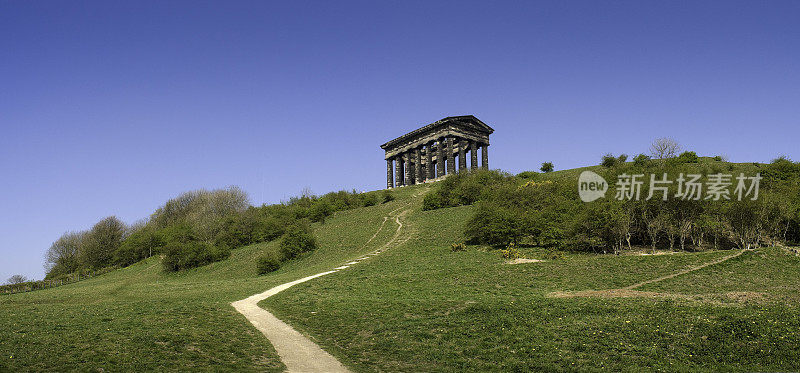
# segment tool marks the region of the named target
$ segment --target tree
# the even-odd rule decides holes
[[[540,170],[546,173],[551,172],[554,170],[554,166],[552,162],[546,162],[542,163]]]
[[[664,159],[671,158],[675,157],[681,148],[679,144],[674,139],[668,138],[659,138],[652,143],[650,147],[650,151],[653,158],[660,159]]]
[[[121,244],[127,228],[124,223],[114,216],[103,219],[93,226],[86,236],[84,241],[80,247],[79,254],[79,261],[82,267],[89,269],[100,269],[112,265],[114,258]]]
[[[29,281],[25,276],[17,274],[10,277],[7,281],[8,284],[13,285],[24,283]]]
[[[47,272],[47,277],[51,277],[76,272],[79,268],[79,259],[78,257],[81,247],[86,240],[87,232],[66,232],[50,246],[45,255],[45,268]]]
[[[601,159],[601,165],[608,168],[614,167],[618,162],[619,160],[610,153],[606,153],[608,154],[603,155]]]

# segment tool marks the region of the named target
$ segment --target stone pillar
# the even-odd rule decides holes
[[[393,165],[391,157],[390,159],[387,159],[387,189],[390,189],[394,187]]]
[[[414,149],[415,161],[415,172],[416,170],[415,179],[415,183],[422,183],[424,180],[424,169],[422,165],[421,149],[418,147]]]
[[[455,173],[455,167],[454,146],[454,142],[452,137],[447,137],[446,141],[447,143],[446,153],[447,155],[447,174],[451,174]]]
[[[436,178],[435,170],[435,166],[433,163],[433,142],[429,142],[426,147],[426,154],[427,160],[426,167],[427,175],[427,179],[432,179]]]
[[[467,141],[465,140],[460,140],[458,143],[458,156],[459,161],[458,168],[459,172],[463,171],[467,169],[466,164],[466,147]]]
[[[488,162],[488,144],[482,144],[482,149],[481,154],[482,152],[482,158],[481,167],[485,169],[489,169]]]
[[[472,140],[470,142],[470,149],[471,165],[471,169],[477,169],[478,167],[478,145],[476,141]]]
[[[436,172],[437,178],[445,175],[445,159],[444,142],[442,138],[437,141],[437,170]]]
[[[394,157],[395,163],[395,181],[396,179],[395,186],[398,187],[403,186],[404,178],[403,161],[402,154],[401,154]]]
[[[405,166],[404,164],[405,172],[405,180],[404,185],[414,185],[413,175],[414,177],[414,168],[413,164],[412,155],[409,151],[403,155]]]

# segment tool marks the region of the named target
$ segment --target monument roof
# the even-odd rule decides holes
[[[492,128],[474,116],[472,115],[465,115],[463,116],[453,116],[447,117],[407,133],[399,137],[385,143],[380,147],[384,150],[404,141],[421,135],[425,133],[434,131],[438,128],[453,125],[464,127],[474,131],[490,134],[494,132]]]

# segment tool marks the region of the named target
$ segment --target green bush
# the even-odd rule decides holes
[[[386,203],[391,202],[395,200],[395,197],[393,192],[389,190],[384,190],[383,192],[382,199],[382,203]]]
[[[299,222],[291,226],[290,226],[282,237],[279,245],[280,251],[284,258],[288,260],[294,258],[303,253],[315,250],[318,246],[316,241],[312,234],[310,226],[307,223]]]
[[[259,257],[257,261],[257,271],[258,275],[263,275],[274,271],[280,268],[281,262],[279,256],[272,252],[270,252]]]
[[[514,243],[510,243],[505,249],[500,250],[501,257],[505,259],[516,259],[521,257],[521,254]]]
[[[225,248],[219,248],[204,242],[196,241],[192,241],[184,243],[174,241],[169,243],[163,248],[164,256],[162,263],[166,271],[178,271],[202,266],[207,264],[225,259],[230,255],[230,250]]]
[[[628,155],[626,154],[620,154],[617,159],[617,162],[621,164],[626,162],[628,158]]]
[[[646,166],[649,162],[651,158],[648,156],[644,154],[640,154],[635,157],[634,157],[633,161],[634,165],[639,166]]]
[[[554,166],[552,162],[543,162],[541,165],[540,170],[543,172],[548,173],[553,171],[554,170]]]
[[[618,162],[618,158],[614,157],[613,154],[609,153],[602,156],[601,161],[601,165],[608,168],[615,167]]]
[[[723,157],[718,155],[713,157],[713,160],[719,162],[723,161]]]
[[[366,207],[373,206],[378,204],[378,197],[376,193],[375,192],[371,192],[369,193],[364,193],[362,196],[362,203],[364,207]]]
[[[699,158],[695,152],[691,151],[685,151],[678,156],[678,161],[681,163],[698,163],[699,159]]]

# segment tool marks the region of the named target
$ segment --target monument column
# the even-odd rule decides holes
[[[454,148],[454,144],[453,137],[446,137],[447,147],[446,151],[447,155],[447,174],[451,174],[455,173],[455,165]]]
[[[392,159],[390,158],[391,159],[387,159],[387,189],[390,189],[394,187],[394,181],[393,168]]]
[[[412,156],[411,152],[407,152],[404,154],[405,164],[405,185],[413,185],[414,183],[413,177],[414,173],[414,168]]]
[[[436,172],[437,178],[445,175],[445,160],[444,141],[440,138],[437,142],[437,170]]]
[[[470,147],[471,165],[471,169],[477,169],[478,167],[478,146],[476,141],[472,140],[470,140]]]
[[[403,159],[402,154],[400,154],[394,157],[395,163],[395,186],[398,187],[402,186],[404,181],[403,164]]]
[[[458,151],[459,161],[458,168],[459,172],[463,171],[467,169],[466,164],[466,149],[465,149],[467,142],[466,140],[460,140],[458,143]]]
[[[426,147],[426,154],[427,160],[426,167],[427,175],[427,179],[435,179],[436,175],[435,174],[435,166],[433,163],[433,142],[429,142]]]
[[[488,163],[488,144],[482,144],[482,149],[481,154],[482,152],[482,158],[481,167],[487,169],[489,168]]]
[[[424,170],[422,164],[421,150],[419,146],[414,149],[415,161],[415,172],[416,170],[415,179],[415,183],[422,183],[424,180]]]

